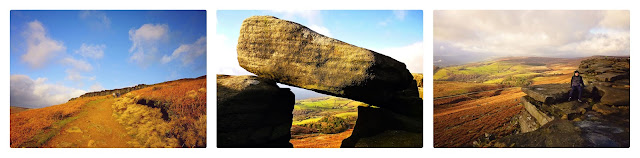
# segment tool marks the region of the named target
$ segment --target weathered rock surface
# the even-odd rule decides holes
[[[585,141],[585,147],[629,147],[630,139],[630,132],[629,125],[630,125],[628,116],[624,117],[617,116],[611,115],[605,116],[600,113],[592,111],[589,111],[583,116],[582,121],[573,122],[575,126],[579,127],[582,132],[582,136]]]
[[[421,73],[412,73],[413,77],[417,84],[419,93],[419,97],[422,98],[423,98],[423,74]]]
[[[583,147],[585,143],[583,138],[581,137],[581,133],[580,129],[574,126],[572,122],[567,120],[557,119],[543,126],[539,129],[535,131],[531,132],[512,135],[498,139],[494,146],[497,147]]]
[[[538,109],[535,105],[531,103],[527,97],[522,97],[521,100],[523,105],[525,109],[530,115],[534,117],[536,122],[540,125],[544,125],[553,120],[554,120],[554,118],[550,117],[546,114]]]
[[[583,92],[582,102],[566,100],[570,89],[568,84],[538,85],[521,89],[528,95],[522,98],[526,112],[519,115],[518,120],[521,127],[521,133],[501,138],[495,143],[493,147],[629,147],[629,106],[630,102],[629,83],[629,57],[593,57],[582,61],[580,68],[586,86]],[[526,132],[532,129],[534,123],[543,124],[537,120],[546,120],[545,115],[555,119],[532,132]],[[535,123],[527,120],[526,113],[537,119]]]
[[[604,85],[597,84],[596,86],[595,84],[595,88],[599,95],[603,97],[600,98],[600,102],[604,104],[620,106],[629,106],[630,102],[630,93],[629,89],[625,89],[609,87]]]
[[[411,107],[406,107],[402,104],[393,104],[397,95],[406,95],[418,97],[418,91],[413,77],[406,68],[405,64],[394,59],[367,49],[355,46],[317,33],[302,25],[270,16],[254,16],[246,18],[241,27],[237,48],[239,65],[248,71],[265,78],[281,83],[311,90],[321,93],[352,99],[381,107],[399,106],[395,110],[402,110],[417,111]]]
[[[422,120],[413,118],[398,114],[384,108],[358,107],[358,120],[351,136],[343,141],[341,147],[349,148],[350,147],[422,147],[422,139],[416,139],[418,138],[422,138],[423,129],[422,128]],[[398,132],[398,135],[393,134]]]
[[[565,119],[572,120],[575,118],[579,117],[587,111],[590,107],[588,103],[584,102],[572,101],[568,101],[570,102],[566,102],[550,105],[542,105],[542,109],[545,111],[549,112],[553,117]]]
[[[523,87],[522,90],[525,93],[530,97],[545,104],[553,104],[565,101],[567,101],[568,97],[568,93],[571,89],[569,84],[545,84],[543,85],[536,85],[528,87]]]
[[[523,109],[517,117],[518,119],[518,124],[520,128],[520,133],[524,133],[531,132],[537,130],[540,126],[536,121],[536,119],[524,109]]]
[[[611,82],[622,79],[629,79],[630,69],[630,57],[606,57],[602,56],[600,57],[594,57],[581,61],[579,68],[579,70],[582,74],[585,84],[598,81],[603,82]]]
[[[254,76],[239,76],[217,75],[217,142],[218,147],[294,147],[289,143],[292,118],[292,112],[295,102],[293,93],[287,88],[279,88],[274,81]]]

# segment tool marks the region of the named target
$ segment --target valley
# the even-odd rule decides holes
[[[490,61],[446,67],[435,68],[433,85],[434,89],[434,147],[471,147],[476,142],[488,136],[497,138],[518,133],[519,127],[515,116],[523,110],[520,99],[527,94],[521,91],[520,87],[542,84],[559,83],[568,83],[574,70],[578,69],[581,59],[546,58],[540,57],[511,57]]]

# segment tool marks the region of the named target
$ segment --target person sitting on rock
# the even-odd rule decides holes
[[[574,70],[574,74],[571,79],[571,90],[569,94],[569,101],[571,101],[571,99],[573,96],[573,92],[577,90],[578,92],[578,97],[577,97],[578,102],[583,102],[579,99],[581,99],[582,91],[585,86],[584,85],[582,78],[579,73],[580,72],[576,70],[575,72]]]

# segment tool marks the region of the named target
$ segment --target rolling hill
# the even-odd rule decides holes
[[[438,67],[434,73],[434,147],[471,147],[474,141],[483,138],[487,135],[498,137],[509,135],[517,131],[518,127],[513,118],[517,114],[523,109],[519,99],[527,94],[521,92],[520,87],[539,84],[560,83],[568,83],[573,72],[584,58],[573,58],[569,59],[561,58],[529,57],[510,57],[489,61],[445,67]]]
[[[62,104],[41,108],[22,111],[17,108],[13,108],[10,117],[10,144],[11,148],[26,147],[173,147],[206,147],[206,76],[196,78],[175,80],[136,88],[132,87],[98,92],[91,92]],[[125,94],[118,97],[111,94],[116,91]]]

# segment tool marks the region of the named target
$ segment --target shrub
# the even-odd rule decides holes
[[[308,124],[304,124],[300,126],[315,129],[321,133],[332,134],[343,132],[349,128],[349,124],[348,124],[347,120],[344,119],[339,117],[333,116],[325,116],[316,122]]]
[[[142,147],[206,147],[206,78],[201,78],[197,79],[192,79],[173,81],[158,84],[145,88],[127,93],[124,97],[118,98],[117,102],[113,104],[114,115],[126,128],[128,132],[136,138],[136,142],[131,142],[132,145]]]

